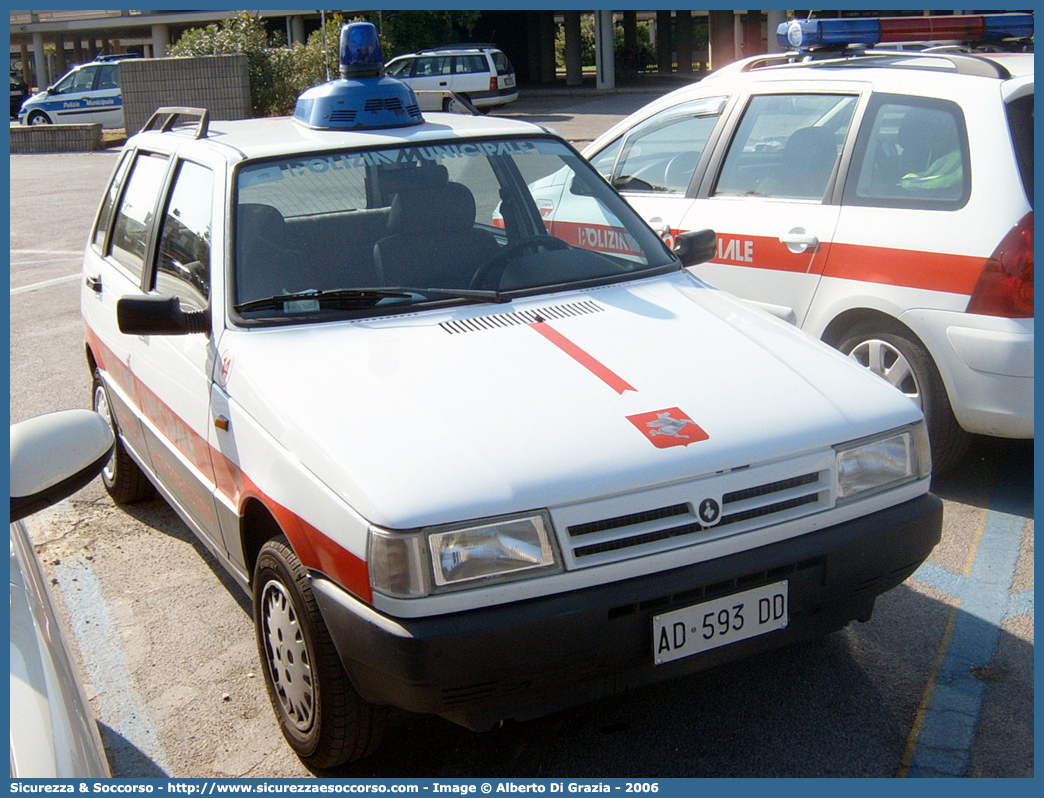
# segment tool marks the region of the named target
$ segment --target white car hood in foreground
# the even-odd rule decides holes
[[[547,507],[650,487],[827,447],[919,420],[921,411],[891,386],[797,330],[681,273],[586,291],[527,298],[508,305],[477,305],[352,322],[294,326],[228,333],[221,341],[222,356],[233,361],[227,386],[230,396],[310,471],[370,521],[389,528],[403,529]]]

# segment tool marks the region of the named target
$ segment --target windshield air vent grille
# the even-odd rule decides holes
[[[443,322],[439,326],[448,333],[455,334],[489,331],[501,328],[533,324],[550,320],[581,316],[604,311],[604,307],[593,301],[582,301],[530,310],[480,316]]]

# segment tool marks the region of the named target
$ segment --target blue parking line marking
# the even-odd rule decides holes
[[[990,666],[996,653],[1004,620],[1033,613],[1033,591],[1010,596],[1017,565],[1022,537],[1032,506],[1032,474],[1008,470],[1002,474],[988,512],[968,577],[958,575],[927,562],[914,575],[915,579],[944,592],[958,600],[937,671],[930,680],[922,715],[918,719],[899,774],[914,777],[961,777],[967,774],[979,718],[989,687],[988,683],[976,676],[976,670]]]
[[[137,749],[135,756],[145,756],[166,776],[169,772],[166,756],[149,719],[145,704],[134,689],[118,632],[108,610],[100,584],[88,563],[79,558],[72,562],[61,562],[56,568],[59,589],[69,612],[71,624],[81,651],[90,652],[83,659],[88,681],[93,685],[97,693],[99,719],[123,738],[124,744]],[[114,743],[103,734],[114,776],[120,775],[119,764],[125,753],[120,750],[121,743]]]

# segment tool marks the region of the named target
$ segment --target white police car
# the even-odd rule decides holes
[[[1013,438],[1034,437],[1033,224],[1033,55],[958,48],[866,51],[867,46],[928,38],[1025,41],[1032,33],[1032,14],[797,21],[779,29],[781,43],[802,48],[799,53],[747,59],[654,101],[600,136],[583,152],[668,243],[684,230],[712,226],[720,238],[718,256],[693,271],[712,284],[750,300],[838,348],[896,385],[925,409],[937,471],[957,461],[971,433]],[[542,196],[548,215],[569,219],[576,194],[546,191]]]
[[[306,91],[290,119],[178,124],[186,109],[165,109],[125,145],[85,252],[82,303],[95,408],[113,421],[119,441],[103,480],[117,502],[140,500],[156,487],[253,599],[259,655],[284,736],[308,765],[321,768],[368,754],[378,743],[385,706],[435,714],[480,730],[721,663],[870,618],[876,597],[913,573],[940,538],[942,504],[929,493],[930,457],[922,414],[910,401],[830,348],[696,279],[684,267],[714,254],[709,230],[679,237],[674,254],[573,148],[545,129],[512,120],[420,113],[412,90],[381,73],[375,29],[366,22],[342,30],[342,79]],[[592,211],[550,235],[530,186],[564,171]]]
[[[104,56],[95,61],[78,66],[71,70],[53,85],[34,95],[23,103],[18,114],[19,122],[26,125],[100,123],[103,128],[122,128],[124,124],[119,76],[119,62],[130,56],[121,55],[117,56]]]

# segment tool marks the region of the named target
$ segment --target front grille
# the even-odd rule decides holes
[[[598,503],[582,508],[574,508],[565,523],[567,552],[573,568],[602,564],[709,541],[778,524],[825,509],[832,505],[832,471],[814,458],[805,458],[791,466],[796,470],[786,475],[786,464],[739,469],[657,491],[647,496],[638,494],[626,503],[640,506],[631,512],[597,515]],[[699,518],[700,507],[705,504],[714,508],[717,516],[709,520]],[[649,506],[640,507],[641,502],[649,502]]]

